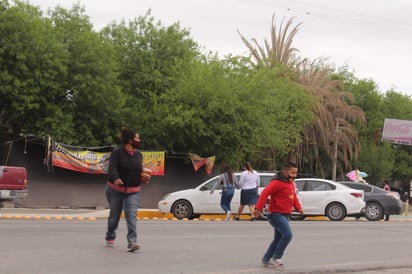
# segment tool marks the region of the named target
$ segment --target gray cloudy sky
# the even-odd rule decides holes
[[[152,15],[164,25],[179,22],[182,27],[190,30],[194,40],[207,50],[218,52],[222,56],[228,54],[247,54],[247,49],[241,41],[237,29],[248,39],[255,38],[262,44],[265,39],[270,39],[271,16],[275,13],[278,23],[284,17],[288,19],[295,16],[295,23],[302,23],[293,45],[299,49],[302,57],[316,58],[325,57],[332,63],[338,66],[348,65],[358,78],[370,78],[378,84],[381,92],[385,92],[391,88],[404,94],[412,95],[412,79],[411,75],[412,52],[412,1],[408,0],[339,0],[222,0],[83,0],[79,2],[86,7],[86,12],[97,31],[112,21],[118,22],[122,19],[132,19],[145,14],[150,8]],[[41,6],[42,10],[59,5],[69,9],[78,0],[27,0],[32,4]]]

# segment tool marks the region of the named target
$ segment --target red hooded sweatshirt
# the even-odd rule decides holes
[[[274,213],[291,214],[293,206],[299,212],[302,208],[300,202],[296,194],[295,186],[294,182],[289,181],[280,174],[278,174],[264,189],[260,195],[255,207],[259,210],[262,211],[266,203],[269,196],[270,196],[270,201],[268,209],[270,213]]]

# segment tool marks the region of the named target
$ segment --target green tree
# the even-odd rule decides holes
[[[117,85],[116,64],[113,49],[110,44],[105,44],[98,34],[93,32],[91,25],[83,9],[76,5],[69,11],[58,7],[49,13],[49,17],[45,17],[39,9],[28,4],[15,0],[13,6],[3,2],[0,17],[0,80],[2,84],[0,88],[0,127],[11,134],[6,137],[13,139],[19,134],[50,135],[57,140],[72,144],[90,146],[112,143],[111,137],[117,132],[116,124],[118,115],[124,104],[124,99]]]
[[[394,91],[388,91],[385,95],[383,99],[383,112],[386,118],[406,120],[412,121],[412,100],[411,96],[401,94]],[[392,147],[395,153],[394,168],[392,175],[392,179],[396,181],[400,181],[403,188],[407,187],[412,177],[412,171],[410,167],[412,166],[412,146],[404,145],[397,145],[393,144]],[[383,120],[382,125],[383,127]]]
[[[60,93],[65,95],[60,106],[73,115],[74,134],[70,140],[64,139],[72,143],[88,146],[106,145],[113,143],[112,137],[118,132],[118,128],[122,125],[120,115],[125,105],[125,98],[118,84],[118,76],[119,64],[116,58],[114,47],[111,43],[92,30],[92,25],[89,21],[89,17],[84,13],[84,9],[77,4],[68,10],[57,6],[49,15],[52,22],[57,40],[62,41],[62,46],[67,55],[66,66],[68,75],[61,79],[64,86]]]
[[[175,88],[180,78],[190,70],[191,63],[199,57],[198,45],[190,37],[190,33],[177,23],[165,27],[159,22],[155,22],[149,11],[144,15],[128,22],[123,21],[118,24],[112,23],[101,31],[106,40],[112,42],[116,51],[116,57],[119,63],[119,84],[127,98],[123,113],[123,120],[129,120],[133,127],[139,130],[145,140],[143,147],[160,148],[164,147],[161,142],[168,142],[160,139],[152,132],[157,132],[159,125],[155,123],[154,110],[158,104],[158,100],[161,95],[171,89]]]
[[[369,174],[367,182],[380,186],[384,180],[402,181],[404,185],[411,177],[411,173],[408,167],[412,164],[410,155],[412,154],[410,146],[399,145],[381,142],[381,138],[382,130],[385,118],[411,120],[411,98],[391,90],[385,94],[379,93],[378,88],[375,82],[371,80],[359,80],[352,74],[343,70],[346,88],[354,94],[358,106],[363,109],[367,121],[366,126],[360,127],[358,129],[361,141],[361,146],[359,159],[352,164],[360,170],[365,171]]]
[[[7,138],[15,138],[19,133],[30,134],[42,134],[46,132],[51,133],[50,129],[55,129],[59,123],[59,131],[62,135],[71,134],[72,130],[71,124],[72,118],[70,113],[66,113],[60,108],[52,103],[56,99],[56,90],[61,88],[59,81],[66,72],[64,63],[65,57],[61,47],[53,37],[53,30],[49,20],[43,18],[39,9],[16,0],[14,5],[3,4],[0,16],[0,96],[0,126],[10,133]]]
[[[266,69],[254,70],[228,61],[222,62],[214,58],[202,62],[194,63],[190,72],[182,78],[178,86],[162,95],[160,103],[156,109],[156,117],[160,126],[157,135],[162,139],[168,140],[167,148],[179,151],[190,151],[203,154],[207,156],[214,155],[241,168],[242,163],[247,159],[260,164],[261,168],[273,164],[273,159],[262,160],[262,157],[268,148],[272,148],[281,153],[288,153],[288,147],[292,147],[301,141],[300,136],[299,124],[307,121],[311,116],[308,110],[311,105],[310,98],[296,85],[283,81],[273,75],[274,71]]]

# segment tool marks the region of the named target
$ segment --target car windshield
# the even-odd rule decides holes
[[[212,189],[216,182],[218,178],[216,178],[214,179],[202,186],[200,190],[203,191],[210,191]],[[216,188],[214,189],[216,190],[220,190],[221,188],[221,184],[218,184]]]

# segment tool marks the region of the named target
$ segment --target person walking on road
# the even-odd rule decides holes
[[[224,171],[217,180],[215,184],[213,186],[211,190],[210,194],[213,194],[215,189],[216,189],[219,184],[222,186],[222,193],[220,205],[225,212],[226,216],[225,220],[232,220],[231,217],[231,202],[234,195],[235,187],[237,187],[237,181],[236,177],[233,172],[231,167],[228,165],[224,167]]]
[[[121,129],[121,135],[122,145],[114,149],[110,155],[106,191],[106,197],[109,204],[110,210],[107,226],[106,238],[106,246],[111,247],[114,245],[114,241],[116,237],[116,232],[122,212],[124,209],[127,225],[127,238],[128,244],[127,248],[128,252],[134,252],[141,249],[137,242],[137,212],[140,198],[141,182],[149,183],[150,175],[143,172],[143,159],[142,154],[138,149],[141,140],[140,139],[139,133],[125,127]]]
[[[297,196],[294,181],[299,171],[294,163],[286,162],[281,169],[261,193],[256,205],[254,216],[256,217],[260,215],[269,197],[270,199],[268,210],[268,222],[274,227],[274,237],[262,259],[262,266],[267,267],[274,268],[279,270],[283,269],[283,265],[282,258],[286,249],[292,238],[292,232],[288,218],[291,213],[293,207],[301,214],[303,214],[303,209]]]
[[[240,216],[242,213],[245,205],[249,206],[249,211],[251,215],[251,221],[255,221],[256,217],[252,214],[254,214],[255,205],[258,197],[258,188],[260,185],[260,179],[259,175],[253,168],[250,162],[246,162],[244,166],[245,170],[241,174],[238,184],[241,190],[240,206],[239,206],[237,214],[234,220],[240,220]]]
[[[385,180],[383,187],[384,190],[387,191],[391,191],[391,188],[387,182]],[[389,221],[390,216],[389,214],[385,214],[385,219],[383,220],[388,221]]]

